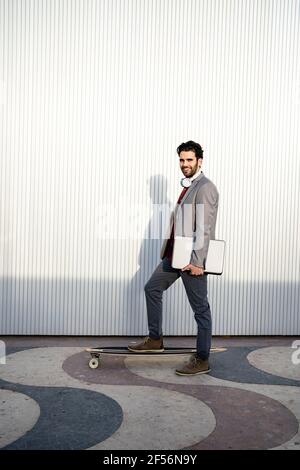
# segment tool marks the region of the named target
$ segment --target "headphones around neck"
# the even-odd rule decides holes
[[[183,187],[186,188],[190,187],[192,183],[190,179],[188,178],[182,178],[180,182]]]
[[[182,178],[180,182],[182,187],[186,188],[190,187],[192,183],[194,180],[195,179],[191,180],[190,178],[183,177],[185,178]],[[200,167],[197,172],[202,168]],[[201,171],[202,173],[202,170]]]

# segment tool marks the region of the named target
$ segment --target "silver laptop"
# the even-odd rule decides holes
[[[223,271],[225,252],[225,240],[210,240],[209,245],[207,256],[205,264],[205,273],[217,275],[221,275]]]
[[[210,274],[221,275],[223,271],[224,260],[225,252],[225,240],[210,240],[207,256],[205,264],[205,273]],[[174,242],[173,254],[172,259],[172,267],[177,269],[181,269],[189,264],[193,247],[193,237],[175,237]]]

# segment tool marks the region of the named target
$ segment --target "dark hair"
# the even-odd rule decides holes
[[[203,150],[201,146],[197,143],[193,141],[189,141],[185,143],[182,143],[177,149],[178,156],[180,153],[182,151],[194,151],[197,160],[201,158],[202,160],[203,158]]]

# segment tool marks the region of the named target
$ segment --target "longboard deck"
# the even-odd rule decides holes
[[[190,354],[196,352],[196,349],[192,348],[183,348],[167,347],[161,352],[149,351],[151,352],[134,352],[129,350],[125,347],[115,346],[117,347],[109,347],[87,348],[86,351],[91,354],[91,358],[89,362],[89,367],[92,369],[96,369],[100,365],[101,359],[102,354],[113,355],[124,355],[147,356],[152,356],[177,354]],[[226,348],[211,348],[210,352],[219,352],[226,351]]]
[[[86,352],[92,353],[105,354],[116,354],[123,355],[121,354],[132,355],[130,354],[137,355],[153,355],[174,354],[186,354],[195,353],[197,349],[193,348],[167,347],[165,347],[163,352],[157,352],[153,351],[145,352],[134,352],[127,349],[127,347],[101,347],[97,348],[86,348]],[[226,348],[211,348],[210,353],[226,351]]]

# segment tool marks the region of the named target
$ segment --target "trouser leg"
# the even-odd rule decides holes
[[[180,270],[172,268],[170,262],[166,257],[157,267],[146,284],[144,289],[145,291],[147,311],[148,320],[149,336],[154,339],[159,339],[162,334],[162,302],[163,292],[169,288],[180,276]]]
[[[193,276],[186,271],[180,273],[190,304],[193,310],[195,319],[197,324],[197,356],[206,361],[208,358],[210,353],[212,330],[212,323],[210,307],[207,296],[207,275],[201,276]]]

